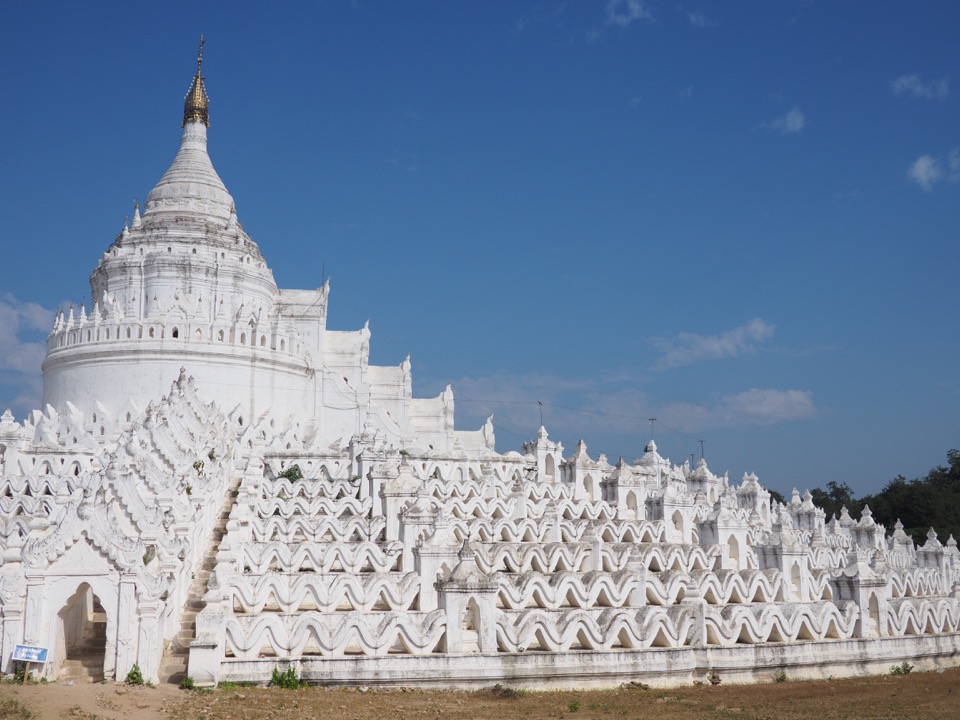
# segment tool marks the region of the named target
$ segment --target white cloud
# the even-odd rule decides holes
[[[810,391],[751,388],[740,393],[722,397],[714,405],[702,405],[690,403],[675,403],[664,406],[659,415],[665,423],[692,432],[699,432],[714,427],[725,427],[751,425],[768,425],[812,418],[818,413]]]
[[[929,155],[925,154],[916,159],[907,172],[907,178],[916,183],[926,192],[931,192],[935,184],[943,178],[943,171],[939,160]],[[953,163],[953,158],[951,155],[951,167]]]
[[[709,19],[700,9],[695,11],[691,11],[686,13],[687,18],[692,27],[699,29],[717,26],[716,21]]]
[[[779,422],[809,418],[816,414],[811,391],[764,389],[753,388],[735,395],[725,397],[721,405],[721,410],[728,419],[753,424],[771,424]]]
[[[625,28],[637,21],[654,21],[654,16],[643,0],[609,0],[605,10],[607,22]]]
[[[657,433],[666,429],[671,440],[664,448],[685,453],[693,451],[699,437],[708,437],[716,428],[757,427],[808,419],[818,414],[810,391],[752,388],[702,403],[667,402],[650,396],[645,389],[651,379],[628,372],[601,372],[588,377],[572,378],[551,374],[531,373],[516,375],[505,373],[467,377],[452,382],[456,406],[456,426],[462,430],[476,430],[492,414],[499,451],[519,450],[522,442],[533,439],[542,421],[553,441],[560,441],[569,451],[579,439],[585,440],[592,458],[603,452],[611,459],[639,457],[651,430],[650,418],[656,418]],[[439,393],[445,383],[437,383],[428,388],[415,388],[415,396],[430,396]]]
[[[760,318],[756,318],[741,326],[715,335],[704,335],[682,332],[673,338],[652,338],[651,343],[663,354],[656,366],[660,368],[668,368],[688,365],[704,360],[727,358],[755,352],[757,344],[773,337],[776,326]]]
[[[35,303],[21,302],[8,293],[0,297],[0,371],[32,372],[38,370],[45,353],[45,342],[26,342],[22,337],[25,333],[40,331],[49,331],[52,326],[54,312]]]
[[[938,80],[923,81],[919,74],[905,74],[895,79],[891,84],[891,89],[894,94],[900,96],[905,95],[916,99],[945,100],[949,94],[949,79],[945,77]]]
[[[487,417],[493,415],[499,451],[518,450],[522,442],[534,438],[542,420],[552,439],[560,441],[568,448],[582,438],[588,443],[592,455],[603,452],[612,457],[642,455],[642,439],[649,431],[648,417],[657,417],[655,404],[640,386],[644,382],[634,372],[603,372],[587,377],[564,377],[550,373],[530,373],[515,375],[504,373],[460,378],[451,382],[454,391],[457,429],[467,430],[478,429]],[[444,383],[437,382],[414,388],[415,396],[433,396],[441,391]]]
[[[806,123],[805,117],[798,107],[794,107],[784,115],[771,121],[762,124],[762,127],[779,132],[784,135],[795,134],[800,132],[804,127]]]
[[[948,163],[950,178],[953,181],[960,179],[960,146],[951,149],[948,155]]]
[[[10,294],[0,295],[0,399],[1,411],[9,407],[21,414],[34,407],[39,407],[42,384],[40,366],[46,352],[46,345],[43,338],[52,326],[54,312],[35,303],[20,301]]]

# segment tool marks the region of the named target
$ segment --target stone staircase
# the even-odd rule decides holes
[[[104,678],[103,668],[105,657],[106,633],[106,622],[93,622],[93,633],[86,641],[83,647],[72,649],[68,651],[67,659],[61,664],[58,681],[71,681],[76,684],[101,682]]]
[[[239,474],[226,493],[217,522],[212,531],[209,543],[198,568],[194,574],[185,605],[181,613],[181,623],[179,632],[167,646],[159,668],[159,679],[161,683],[178,683],[188,675],[189,650],[191,641],[195,639],[196,617],[205,605],[203,598],[207,591],[208,581],[216,565],[216,556],[225,532],[230,513],[235,503],[241,478]]]

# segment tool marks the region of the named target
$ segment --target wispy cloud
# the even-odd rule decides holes
[[[806,120],[805,116],[798,107],[794,107],[784,115],[768,122],[762,123],[760,127],[787,135],[799,133],[806,126]]]
[[[685,14],[692,28],[703,29],[717,26],[717,22],[709,18],[700,10],[689,11]]]
[[[655,18],[644,0],[609,0],[605,9],[606,19],[608,23],[624,28],[628,27],[638,21],[653,22]]]
[[[610,459],[639,457],[651,429],[650,418],[657,418],[657,428],[668,430],[671,440],[665,450],[691,452],[698,440],[718,428],[765,426],[808,419],[818,414],[811,392],[797,389],[754,388],[721,396],[704,403],[677,402],[651,396],[645,388],[652,386],[650,377],[632,372],[601,371],[586,377],[566,377],[551,373],[497,374],[466,377],[452,381],[456,406],[456,425],[461,431],[479,428],[487,417],[493,414],[498,448],[501,452],[520,448],[523,441],[533,439],[541,423],[546,427],[552,439],[561,441],[568,450],[580,439],[585,439],[592,457],[604,452]],[[440,392],[446,382],[435,382],[426,387],[414,388],[416,396],[431,396]]]
[[[892,81],[891,90],[896,96],[908,96],[916,99],[939,100],[945,100],[950,93],[949,78],[945,77],[938,80],[924,81],[919,74],[904,74]]]
[[[770,388],[753,388],[739,393],[722,397],[712,405],[685,403],[668,404],[659,411],[664,423],[693,432],[720,426],[769,425],[807,419],[815,417],[818,411],[810,391],[800,390],[782,390]]]
[[[624,388],[624,381],[607,377],[569,378],[550,373],[527,373],[519,375],[496,373],[489,375],[465,377],[451,381],[454,390],[457,427],[464,429],[478,428],[486,417],[493,415],[503,448],[517,448],[522,441],[533,438],[542,420],[552,434],[566,442],[575,441],[588,431],[595,434],[623,429],[624,419],[609,414],[626,414],[623,408],[632,408],[637,416],[642,414],[637,408],[639,390],[634,387]],[[428,395],[435,394],[440,388],[430,388]]]
[[[816,412],[811,391],[766,389],[753,388],[738,394],[725,397],[721,405],[721,410],[727,419],[737,419],[750,424],[771,424],[779,422],[811,418]]]
[[[534,6],[525,11],[513,21],[511,31],[515,34],[520,34],[538,27],[544,27],[557,29],[562,25],[560,20],[567,10],[567,4],[562,2],[559,6],[552,10],[547,10]]]
[[[41,378],[40,367],[46,348],[43,338],[52,326],[54,311],[30,302],[23,302],[8,293],[0,296],[0,394],[2,407],[0,411],[10,407],[20,414],[40,405]]]
[[[32,372],[38,370],[45,353],[45,345],[41,342],[25,342],[21,336],[32,331],[49,331],[54,317],[54,312],[34,303],[19,301],[8,293],[0,297],[0,371]]]
[[[906,173],[908,179],[916,184],[926,192],[932,192],[935,186],[943,180],[955,183],[960,181],[960,146],[956,146],[948,152],[945,160],[928,154],[921,155],[911,164]]]
[[[662,369],[688,365],[705,360],[711,360],[734,357],[755,352],[758,344],[773,337],[776,326],[760,318],[755,318],[742,326],[713,335],[704,335],[682,332],[672,338],[652,338],[650,342],[663,354],[656,366]]]
[[[914,182],[927,192],[932,192],[934,185],[943,178],[943,171],[939,159],[926,154],[917,158],[907,171],[907,175],[908,179]]]

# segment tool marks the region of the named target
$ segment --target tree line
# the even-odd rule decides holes
[[[876,522],[885,525],[889,532],[899,518],[905,531],[919,545],[923,544],[931,526],[935,529],[941,542],[945,543],[951,534],[960,541],[960,451],[953,449],[947,452],[948,465],[934,467],[925,476],[909,480],[900,474],[894,478],[878,493],[856,498],[851,488],[844,482],[829,481],[825,488],[816,488],[810,491],[814,503],[826,511],[828,521],[832,515],[840,516],[841,508],[845,506],[854,518],[858,518],[864,506],[868,505]]]

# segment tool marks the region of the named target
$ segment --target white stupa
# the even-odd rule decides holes
[[[129,421],[166,393],[182,367],[196,382],[204,399],[214,401],[243,425],[268,414],[276,418],[298,417],[327,444],[360,432],[365,424],[401,446],[415,441],[445,451],[476,436],[454,436],[452,392],[430,399],[413,399],[409,360],[389,368],[368,365],[370,333],[367,327],[351,332],[326,330],[329,283],[316,290],[279,290],[259,248],[240,225],[232,198],[210,161],[206,146],[210,112],[199,55],[197,70],[185,100],[180,149],[170,167],[149,194],[142,215],[137,207],[133,219],[103,255],[90,280],[93,308],[58,315],[44,364],[44,405],[61,412],[71,407],[106,424]]]

